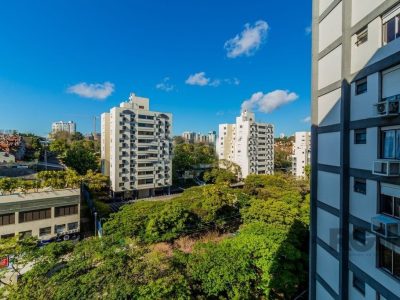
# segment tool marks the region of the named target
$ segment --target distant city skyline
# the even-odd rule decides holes
[[[174,115],[174,136],[186,131],[206,132],[218,129],[218,124],[227,122],[239,114],[242,108],[253,110],[260,122],[274,123],[277,135],[283,133],[290,135],[297,131],[310,130],[310,60],[311,42],[309,28],[311,21],[311,1],[304,2],[292,1],[290,10],[286,9],[287,3],[252,1],[241,2],[205,0],[197,3],[176,1],[159,1],[143,2],[119,1],[117,5],[110,1],[97,1],[96,5],[74,1],[42,1],[39,5],[30,1],[4,2],[0,16],[0,96],[3,114],[0,120],[0,128],[46,135],[50,132],[51,124],[58,120],[72,120],[78,124],[77,130],[83,133],[92,132],[94,117],[126,100],[131,91],[140,96],[150,98],[154,110],[170,112]],[[280,17],[277,11],[285,11],[286,18]]]

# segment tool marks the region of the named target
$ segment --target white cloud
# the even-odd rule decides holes
[[[199,72],[189,76],[186,80],[185,83],[189,85],[208,86],[217,87],[221,85],[222,84],[237,85],[241,84],[238,78],[223,78],[225,79],[213,78],[213,79],[206,76],[205,72]]]
[[[312,117],[308,116],[301,120],[302,122],[307,123],[311,122],[311,118]]]
[[[305,29],[305,33],[306,35],[310,35],[312,33],[312,29],[311,24],[309,27],[308,25]]]
[[[245,29],[242,32],[226,42],[224,47],[227,51],[227,56],[230,58],[235,58],[242,55],[250,56],[254,54],[265,40],[269,29],[268,23],[262,20],[259,20],[252,26],[248,23],[244,25]]]
[[[210,78],[208,78],[205,76],[205,72],[198,72],[200,73],[196,73],[189,76],[185,83],[191,85],[196,85],[203,86],[208,85],[209,81],[210,83]]]
[[[262,92],[258,92],[253,94],[250,99],[246,100],[242,103],[242,110],[247,110],[251,111],[255,109],[255,110],[266,113],[270,113],[281,106],[297,100],[299,96],[295,93],[287,90],[276,90],[265,94]]]
[[[175,87],[175,86],[169,83],[170,79],[169,77],[165,77],[162,81],[163,82],[158,83],[156,86],[157,89],[162,90],[168,92],[173,91]]]
[[[109,82],[99,83],[87,84],[86,82],[82,82],[69,87],[68,86],[67,92],[69,93],[78,95],[85,98],[91,98],[100,100],[104,100],[112,94],[114,90],[114,84]]]

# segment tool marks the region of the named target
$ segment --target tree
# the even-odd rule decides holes
[[[100,173],[96,173],[92,170],[88,170],[85,176],[84,177],[84,181],[87,185],[90,191],[95,192],[96,192],[100,191],[109,187],[109,178],[106,176]]]
[[[99,166],[98,163],[98,158],[92,151],[87,148],[80,142],[76,142],[70,146],[72,147],[66,151],[65,158],[64,160],[66,165],[72,168],[77,171],[79,175],[84,175],[90,170],[97,170]]]
[[[14,178],[7,177],[5,178],[0,178],[0,191],[4,194],[8,192],[10,194],[12,194],[18,187],[18,180]]]
[[[204,175],[204,180],[207,182],[220,184],[218,183],[234,183],[237,179],[237,178],[234,173],[226,169],[218,168],[214,168],[210,171],[207,171]]]

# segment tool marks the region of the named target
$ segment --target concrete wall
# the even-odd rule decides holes
[[[342,46],[340,45],[321,59],[318,63],[319,68],[318,77],[318,88],[321,89],[341,79],[341,68],[342,50]]]
[[[318,163],[323,164],[335,166],[340,166],[340,132],[333,132],[331,133],[318,134],[318,152],[319,154],[318,159]]]
[[[355,144],[354,141],[355,136],[354,134],[354,130],[350,130],[350,168],[361,169],[371,171],[372,169],[373,161],[378,158],[378,145],[377,147],[378,139],[378,131],[376,127],[372,128],[367,128],[367,140],[366,144]]]
[[[327,244],[337,251],[339,250],[338,231],[339,233],[339,218],[332,214],[328,212],[321,209],[317,209],[317,221],[319,225],[317,229],[317,236]]]
[[[320,246],[317,246],[316,265],[317,273],[321,276],[334,291],[339,294],[339,261],[328,252]],[[316,298],[319,300],[321,298]]]
[[[318,171],[318,187],[319,185],[318,194],[318,200],[331,206],[338,209],[340,208],[340,196],[339,192],[340,192],[338,188],[332,189],[332,186],[336,186],[336,187],[340,185],[340,178],[339,174],[330,173],[328,172]]]
[[[319,51],[321,51],[331,44],[338,38],[342,35],[342,3],[339,3],[332,11],[329,15],[322,20],[319,26]]]
[[[340,88],[321,96],[318,99],[318,103],[319,107],[318,112],[318,126],[326,126],[340,123],[341,98],[341,88]]]
[[[352,215],[367,222],[370,222],[372,217],[376,215],[377,209],[377,190],[378,186],[376,181],[370,180],[366,180],[366,193],[365,195],[361,193],[354,192],[354,177],[350,177],[349,205],[349,209],[350,215]]]
[[[372,118],[377,116],[375,104],[379,101],[379,93],[380,79],[379,73],[374,73],[367,77],[367,92],[366,92],[357,96],[355,91],[356,85],[354,81],[351,85],[351,99],[350,103],[351,107],[350,116],[351,121],[359,120],[363,119]]]

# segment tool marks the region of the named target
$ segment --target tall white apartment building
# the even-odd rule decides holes
[[[167,192],[172,184],[172,114],[150,111],[149,106],[149,99],[135,96],[131,94],[128,102],[121,103],[119,107],[114,107],[107,113],[101,114],[101,149],[102,173],[110,177],[112,194],[117,197],[132,198],[141,198]]]
[[[313,9],[312,162],[310,273],[310,299],[400,299],[400,104],[400,0],[313,0]]]
[[[217,137],[216,133],[215,131],[211,131],[206,134],[199,133],[186,131],[182,133],[182,138],[188,142],[192,143],[196,142],[197,143],[207,143],[215,145]]]
[[[240,116],[236,118],[236,124],[219,124],[219,139],[217,145],[217,151],[219,159],[227,160],[235,163],[241,167],[241,177],[246,178],[248,174],[273,174],[274,170],[274,130],[273,125],[265,123],[259,123],[255,122],[255,116],[253,112],[243,111]]]
[[[67,132],[71,134],[75,134],[76,132],[76,123],[75,123],[72,121],[65,122],[61,121],[57,122],[53,122],[52,125],[52,133],[60,132],[62,131]]]
[[[295,132],[295,140],[293,145],[292,166],[292,173],[294,176],[303,178],[306,176],[305,169],[307,165],[310,165],[311,161],[310,162],[311,156],[311,132]]]

